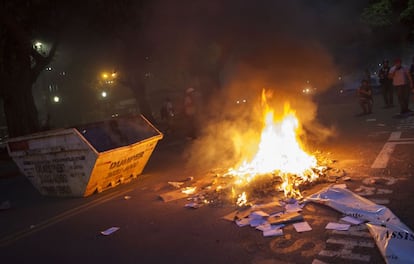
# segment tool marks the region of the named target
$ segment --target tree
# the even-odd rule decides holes
[[[401,28],[403,29],[403,36],[405,40],[412,40],[414,36],[414,0],[406,0],[402,1],[394,0],[375,0],[370,2],[369,6],[365,8],[361,16],[362,20],[371,26],[372,28],[382,30],[391,28],[393,30]],[[396,30],[397,34],[401,34],[400,30]]]
[[[40,127],[35,103],[32,92],[32,86],[40,74],[51,61],[55,53],[58,46],[58,38],[59,32],[62,26],[61,22],[63,18],[57,2],[44,0],[31,1],[0,1],[0,78],[2,82],[0,89],[0,97],[3,101],[4,109],[9,135],[11,137],[20,136],[39,131]],[[45,53],[41,52],[34,44],[35,38],[48,38],[52,44],[50,50]]]

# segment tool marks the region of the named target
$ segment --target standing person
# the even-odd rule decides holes
[[[401,63],[401,59],[397,58],[394,65],[389,72],[389,78],[392,79],[392,83],[394,88],[397,92],[400,109],[400,114],[406,114],[412,112],[409,108],[409,98],[410,92],[413,88],[413,84],[411,76],[407,67],[403,66]]]
[[[161,110],[161,120],[165,122],[166,126],[165,132],[168,134],[174,132],[173,119],[175,115],[173,105],[170,98],[168,96],[163,103]]]
[[[195,139],[196,137],[196,119],[195,121],[196,108],[194,94],[194,88],[188,88],[185,95],[184,102],[184,109],[186,132],[187,139]]]
[[[379,80],[381,87],[381,91],[383,96],[384,102],[384,108],[389,108],[394,106],[394,101],[393,97],[394,91],[392,84],[392,80],[388,78],[390,69],[389,62],[388,60],[384,60],[382,66],[379,71],[378,74]]]
[[[361,86],[358,88],[357,93],[359,101],[359,104],[364,112],[361,115],[371,114],[372,112],[373,101],[372,94],[372,89],[368,81],[364,79],[365,80],[362,80]]]

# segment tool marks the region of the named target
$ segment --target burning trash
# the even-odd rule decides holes
[[[282,114],[276,115],[274,109],[269,106],[268,99],[273,95],[263,90],[261,96],[261,129],[257,139],[256,153],[241,153],[241,158],[234,168],[224,168],[213,171],[204,177],[204,184],[195,181],[167,182],[178,190],[163,195],[163,200],[167,201],[177,198],[187,198],[189,207],[198,208],[203,204],[216,205],[221,205],[229,201],[238,207],[248,206],[252,203],[263,198],[280,196],[284,199],[294,198],[299,199],[303,198],[301,188],[326,179],[330,169],[327,164],[332,164],[320,155],[307,153],[300,138],[303,133],[303,129],[293,109],[290,108],[289,103],[285,103]],[[186,193],[188,188],[197,186],[193,193]],[[210,183],[205,184],[205,179],[211,177]],[[346,173],[337,171],[342,177]]]
[[[282,116],[278,118],[275,115],[274,111],[267,103],[267,95],[265,90],[263,90],[261,100],[263,112],[263,128],[261,134],[257,152],[250,160],[245,159],[238,168],[230,169],[226,175],[234,177],[236,189],[241,189],[259,177],[266,177],[275,179],[278,184],[275,188],[284,192],[284,197],[303,198],[299,189],[300,185],[314,181],[320,177],[326,167],[318,165],[316,157],[305,152],[299,137],[301,126],[294,110],[291,109],[287,102],[284,107],[284,112]],[[236,194],[239,200],[240,194]]]

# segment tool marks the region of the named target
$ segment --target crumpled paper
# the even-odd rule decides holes
[[[367,222],[367,226],[386,262],[390,264],[399,264],[414,263],[414,234],[406,225],[385,206],[379,205],[346,189],[341,188],[337,188],[330,186],[312,195],[305,199],[306,202],[313,202],[326,205],[344,214]]]

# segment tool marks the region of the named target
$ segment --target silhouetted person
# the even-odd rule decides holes
[[[381,87],[381,91],[383,96],[384,102],[384,107],[387,108],[392,107],[394,106],[394,102],[393,97],[394,91],[392,83],[392,80],[388,78],[389,74],[390,68],[388,60],[384,60],[382,66],[379,71],[378,74],[379,80]]]
[[[187,139],[195,139],[196,137],[196,119],[195,121],[196,108],[194,94],[194,88],[188,88],[185,95],[184,102],[184,113],[185,119],[186,133]]]
[[[389,74],[389,78],[392,79],[392,83],[394,88],[397,92],[400,109],[400,114],[406,114],[412,112],[409,108],[409,98],[410,92],[413,88],[413,84],[411,76],[407,67],[403,66],[401,63],[401,59],[396,59],[394,66],[390,68]]]
[[[358,88],[357,92],[359,104],[361,107],[363,111],[361,115],[371,114],[372,112],[373,101],[372,94],[372,89],[368,81],[364,79],[361,84],[362,85]]]

